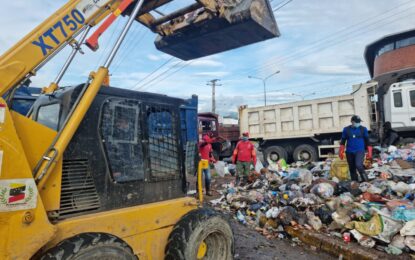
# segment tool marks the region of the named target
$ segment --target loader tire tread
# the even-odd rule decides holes
[[[228,222],[222,214],[210,208],[202,208],[191,211],[184,216],[175,226],[169,237],[165,252],[165,259],[174,260],[185,260],[190,259],[189,255],[195,248],[196,244],[203,242],[201,241],[195,241],[194,232],[203,232],[203,225],[205,225],[211,221],[218,221],[226,230],[221,235],[223,236],[219,239],[222,239],[221,243],[227,244],[226,250],[222,250],[224,251],[228,250],[227,255],[224,259],[231,259],[234,252],[234,240],[232,230]],[[216,250],[212,255],[217,255]],[[207,259],[212,259],[208,257]]]
[[[117,255],[118,259],[137,259],[134,255],[131,249],[125,242],[118,238],[109,234],[101,233],[83,233],[85,234],[80,234],[65,240],[47,251],[40,259],[43,260],[59,260],[82,259],[89,259]]]

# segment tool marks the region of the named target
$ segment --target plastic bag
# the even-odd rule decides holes
[[[406,248],[405,247],[405,237],[398,234],[394,236],[390,245],[391,245],[400,249]]]
[[[291,221],[297,221],[299,218],[299,216],[297,212],[293,207],[289,206],[283,208],[278,216],[278,218],[281,224],[286,226],[291,224]]]
[[[392,186],[392,190],[399,194],[404,194],[408,193],[411,189],[409,185],[403,182],[398,182],[393,188]]]
[[[332,185],[328,183],[320,183],[316,185],[311,189],[311,192],[317,195],[322,198],[327,199],[333,196],[334,192],[334,189]]]
[[[322,225],[322,223],[320,219],[316,216],[315,216],[313,212],[309,211],[306,212],[307,220],[308,224],[310,224],[312,226],[314,230],[319,231],[321,229]]]
[[[371,236],[375,236],[381,233],[382,231],[382,221],[381,217],[377,214],[375,214],[369,221],[365,222],[361,222],[353,221],[346,224],[346,228],[353,229],[355,229],[361,233],[365,235]]]
[[[392,213],[392,217],[397,220],[402,220],[406,222],[410,221],[415,220],[415,208],[407,209],[403,207],[398,207],[394,209]]]
[[[415,251],[415,237],[413,236],[406,236],[404,241],[405,245],[411,249],[413,251]]]
[[[330,172],[330,176],[331,178],[336,177],[341,181],[348,180],[350,179],[349,174],[349,170],[348,165],[346,160],[341,160],[340,158],[336,158],[332,163],[331,165]]]
[[[261,172],[261,169],[265,168],[264,167],[262,163],[258,158],[257,161],[255,165],[255,171],[257,172]]]
[[[403,236],[408,236],[415,235],[415,220],[414,220],[407,222],[400,231],[400,234]]]
[[[346,192],[350,192],[353,196],[357,196],[361,194],[362,192],[360,189],[360,185],[358,182],[354,181],[340,181],[338,184],[338,189],[337,193],[340,194]]]
[[[322,223],[326,224],[330,224],[333,220],[331,215],[332,213],[332,212],[328,206],[325,205],[314,211],[315,215],[319,217],[322,222]]]
[[[351,218],[347,215],[338,213],[339,212],[335,212],[331,214],[333,221],[342,226],[347,226],[346,224],[350,223]],[[350,229],[352,229],[351,227]]]
[[[380,216],[382,223],[382,232],[376,236],[373,237],[388,243],[389,243],[393,236],[397,234],[403,226],[402,223],[386,216]]]
[[[375,246],[376,242],[371,238],[367,236],[365,236],[356,230],[354,229],[350,231],[350,232],[358,242],[358,243],[364,247],[371,248],[372,248]]]
[[[280,212],[279,208],[275,207],[274,207],[270,209],[266,212],[266,217],[269,218],[275,218],[273,219],[277,218]]]
[[[214,163],[215,172],[220,176],[223,177],[225,176],[225,162],[221,161],[216,161],[218,162]]]
[[[300,181],[300,185],[305,186],[311,185],[313,178],[313,177],[312,173],[308,170],[304,169],[300,169],[299,172]]]

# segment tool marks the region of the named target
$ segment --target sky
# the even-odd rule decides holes
[[[239,105],[258,106],[264,105],[263,81],[251,77],[264,78],[280,70],[266,81],[267,104],[273,104],[346,94],[351,92],[352,85],[368,81],[370,77],[363,56],[364,49],[366,45],[386,35],[415,28],[415,1],[409,0],[271,0],[271,4],[274,9],[278,9],[274,13],[281,35],[277,38],[188,62],[184,62],[158,51],[154,46],[156,35],[139,23],[134,24],[110,68],[112,86],[142,91],[160,93],[182,98],[190,98],[193,93],[199,95],[199,111],[211,111],[211,87],[207,85],[208,80],[219,79],[220,86],[216,87],[217,112],[223,115],[235,113]],[[0,11],[0,53],[4,52],[28,33],[67,1],[61,0],[16,0],[4,2]],[[100,39],[100,47],[95,53],[83,46],[85,54],[77,56],[60,85],[76,85],[85,81],[90,72],[103,63],[127,18],[123,17],[116,21]],[[43,87],[52,82],[69,54],[70,49],[66,48],[44,66],[32,80],[32,86]],[[158,9],[165,14],[193,2],[189,0],[179,0]]]

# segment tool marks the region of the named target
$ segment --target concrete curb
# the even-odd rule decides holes
[[[361,246],[356,243],[346,243],[342,240],[336,237],[332,237],[325,234],[320,233],[307,230],[303,230],[295,229],[291,227],[286,227],[285,230],[290,236],[297,237],[301,241],[307,245],[316,247],[318,251],[321,250],[331,255],[336,256],[341,256],[345,259],[356,260],[387,259],[412,259],[409,255],[394,256],[379,251],[371,248],[366,248]]]

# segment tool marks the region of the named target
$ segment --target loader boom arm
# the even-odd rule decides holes
[[[28,75],[35,74],[37,69],[55,53],[61,48],[74,39],[75,36],[87,25],[93,26],[110,13],[111,9],[115,9],[119,3],[119,0],[71,0],[54,13],[1,56],[0,59],[0,96],[1,96],[20,82]]]

